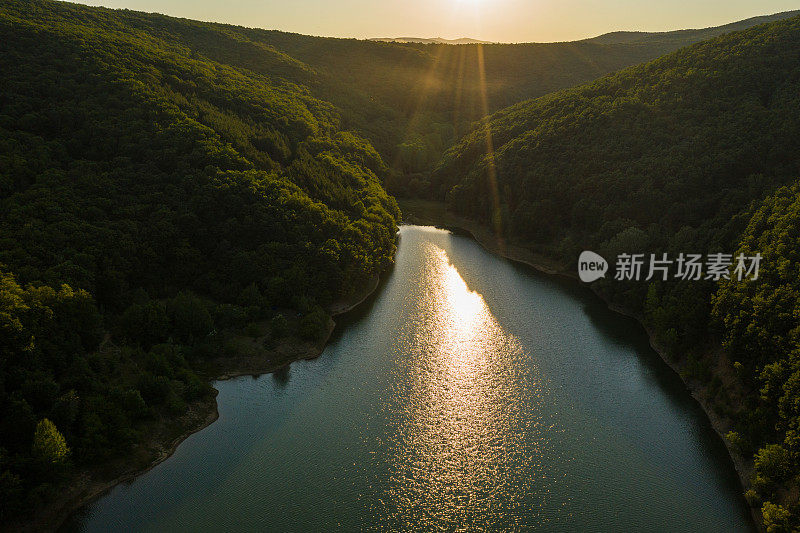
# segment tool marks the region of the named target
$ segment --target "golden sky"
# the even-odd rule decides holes
[[[771,0],[449,0],[138,0],[82,0],[85,4],[163,13],[174,16],[314,35],[358,38],[411,36],[452,38],[467,37],[500,42],[549,42],[581,39],[616,30],[658,31],[715,26],[754,16],[800,9],[800,1]]]

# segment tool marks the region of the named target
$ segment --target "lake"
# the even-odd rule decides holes
[[[224,531],[418,530],[663,531],[752,531],[752,523],[726,449],[676,374],[650,349],[645,332],[634,320],[612,312],[584,286],[547,276],[487,253],[471,239],[430,227],[402,226],[396,264],[369,303],[344,319],[320,359],[298,362],[278,373],[216,382],[220,419],[181,444],[172,457],[130,483],[120,485],[73,517],[65,529],[84,531]]]

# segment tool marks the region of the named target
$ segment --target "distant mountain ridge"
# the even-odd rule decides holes
[[[405,43],[432,44],[449,44],[453,45],[468,44],[493,44],[493,41],[485,41],[471,38],[445,39],[440,37],[432,38],[404,37],[398,37],[394,38],[388,37],[384,37],[380,38],[370,38],[369,41],[382,42]]]
[[[688,40],[695,42],[712,38],[729,32],[740,31],[756,25],[788,19],[800,14],[800,10],[794,10],[768,15],[753,17],[723,25],[698,29],[687,29],[662,32],[620,31],[610,32],[596,37],[585,39],[578,42],[589,42],[601,44],[628,44],[649,41],[659,41],[663,42],[678,41],[684,42]]]
[[[630,31],[625,30],[610,32],[593,37],[565,42],[607,44],[631,44],[647,42],[679,42],[683,44],[688,44],[712,38],[729,32],[740,31],[756,25],[782,20],[800,15],[800,10],[791,10],[774,14],[753,17],[718,26],[664,31],[660,32]],[[367,39],[368,41],[407,44],[449,44],[453,45],[468,44],[556,44],[559,42],[524,42],[510,43],[495,41],[488,41],[464,37],[456,39],[409,37],[377,37]]]

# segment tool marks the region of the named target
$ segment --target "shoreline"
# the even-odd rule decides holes
[[[294,362],[302,360],[313,360],[320,356],[329,342],[336,328],[336,323],[333,317],[340,316],[356,309],[373,296],[380,285],[381,278],[377,275],[370,279],[366,287],[350,298],[337,301],[329,306],[328,311],[331,317],[325,336],[319,341],[315,342],[292,339],[275,347],[252,356],[221,357],[214,360],[211,364],[227,369],[223,370],[205,372],[207,378],[210,382],[227,380],[243,376],[257,376],[275,372],[289,366]],[[281,353],[285,356],[276,361],[265,356],[270,353]]]
[[[747,460],[734,450],[725,435],[729,429],[727,422],[720,417],[702,394],[703,388],[694,384],[682,374],[682,365],[668,356],[665,349],[656,343],[654,331],[646,325],[640,316],[610,302],[595,290],[591,284],[583,284],[577,275],[567,271],[564,265],[522,246],[498,244],[488,230],[478,223],[449,213],[442,202],[414,200],[417,205],[426,204],[439,212],[431,216],[429,211],[427,216],[412,212],[410,216],[404,211],[404,223],[411,224],[429,225],[467,235],[489,253],[532,268],[546,275],[563,277],[586,286],[612,311],[635,320],[640,327],[646,332],[650,347],[671,370],[677,374],[691,396],[700,407],[712,428],[722,441],[739,480],[742,497],[750,487],[750,480],[753,469],[752,461]],[[751,506],[745,501],[757,531],[764,531],[763,525],[759,509]],[[433,220],[442,217],[446,222]]]
[[[58,530],[79,510],[107,493],[119,484],[129,482],[151,470],[170,457],[188,437],[208,427],[220,417],[216,399],[218,391],[214,389],[213,397],[197,402],[184,417],[192,417],[192,410],[199,409],[206,413],[199,424],[193,424],[163,447],[158,456],[144,467],[126,472],[108,481],[92,481],[90,472],[80,473],[78,483],[85,486],[46,516],[21,526],[19,531]],[[243,376],[257,376],[272,373],[287,367],[296,361],[317,359],[323,352],[337,327],[333,318],[354,310],[372,297],[380,285],[381,277],[374,276],[365,289],[349,299],[335,302],[327,309],[331,316],[325,337],[317,342],[292,342],[284,344],[255,357],[243,357],[227,367],[232,369],[218,373],[211,373],[206,376],[209,382],[232,379]],[[529,267],[547,275],[563,277],[579,283],[579,277],[566,271],[564,265],[524,247],[499,245],[487,229],[475,222],[447,213],[445,222],[405,211],[403,224],[418,224],[438,227],[468,236],[489,253]],[[681,365],[669,357],[664,349],[656,343],[654,333],[639,316],[608,301],[589,285],[593,293],[604,302],[609,310],[633,319],[647,334],[650,347],[672,371],[678,375],[687,390],[703,411],[712,428],[722,441],[739,480],[742,495],[749,487],[752,463],[734,451],[725,437],[727,423],[717,415],[702,394],[702,388],[693,385],[682,373]],[[290,359],[274,362],[263,355],[284,348],[297,351]],[[756,530],[763,531],[759,510],[747,504]],[[237,359],[223,357],[214,362],[223,365]],[[444,204],[429,201],[442,210]]]
[[[56,501],[33,520],[12,526],[8,531],[57,531],[79,510],[111,491],[119,484],[130,482],[151,470],[173,455],[177,449],[186,439],[213,424],[219,417],[217,400],[218,390],[213,388],[213,395],[191,404],[187,412],[182,417],[187,427],[183,432],[164,443],[154,436],[147,444],[158,450],[157,456],[142,467],[130,469],[107,481],[94,480],[91,471],[83,470],[76,477],[66,495]],[[366,287],[351,297],[334,302],[328,309],[331,317],[325,337],[316,343],[309,342],[291,341],[253,357],[233,358],[221,358],[214,361],[218,364],[231,363],[234,359],[240,366],[234,365],[216,375],[212,372],[205,376],[209,383],[249,375],[255,376],[272,373],[287,367],[298,360],[312,360],[320,357],[337,327],[333,318],[353,311],[371,298],[380,286],[381,276],[375,275],[369,281]],[[294,351],[292,359],[272,362],[267,355],[282,349]]]
[[[164,443],[153,437],[144,444],[160,450],[156,457],[143,466],[130,469],[109,480],[102,481],[93,478],[93,472],[85,469],[78,473],[67,493],[52,504],[50,509],[43,512],[35,519],[23,524],[14,524],[8,531],[55,531],[64,526],[69,519],[79,510],[101,496],[109,492],[119,484],[126,483],[151,470],[174,454],[179,445],[189,437],[211,425],[219,416],[216,399],[218,392],[215,388],[214,393],[209,397],[191,404],[187,412],[180,417],[197,423],[196,418],[200,420],[199,423],[189,424],[186,430]],[[158,422],[163,425],[166,421],[162,419]],[[120,460],[110,462],[116,463]]]

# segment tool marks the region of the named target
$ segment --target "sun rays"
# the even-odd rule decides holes
[[[429,53],[430,62],[424,74],[418,78],[406,109],[408,117],[402,134],[399,138],[400,143],[409,142],[426,131],[424,121],[430,120],[431,103],[451,92],[453,101],[451,120],[455,143],[469,129],[472,122],[488,117],[492,109],[489,98],[485,45],[481,44],[464,45],[438,45],[427,47],[422,51]],[[500,249],[504,248],[504,230],[493,139],[490,122],[486,120],[481,130],[484,137],[485,151],[485,188],[489,196],[493,231]],[[396,150],[392,168],[400,168],[402,151]]]

